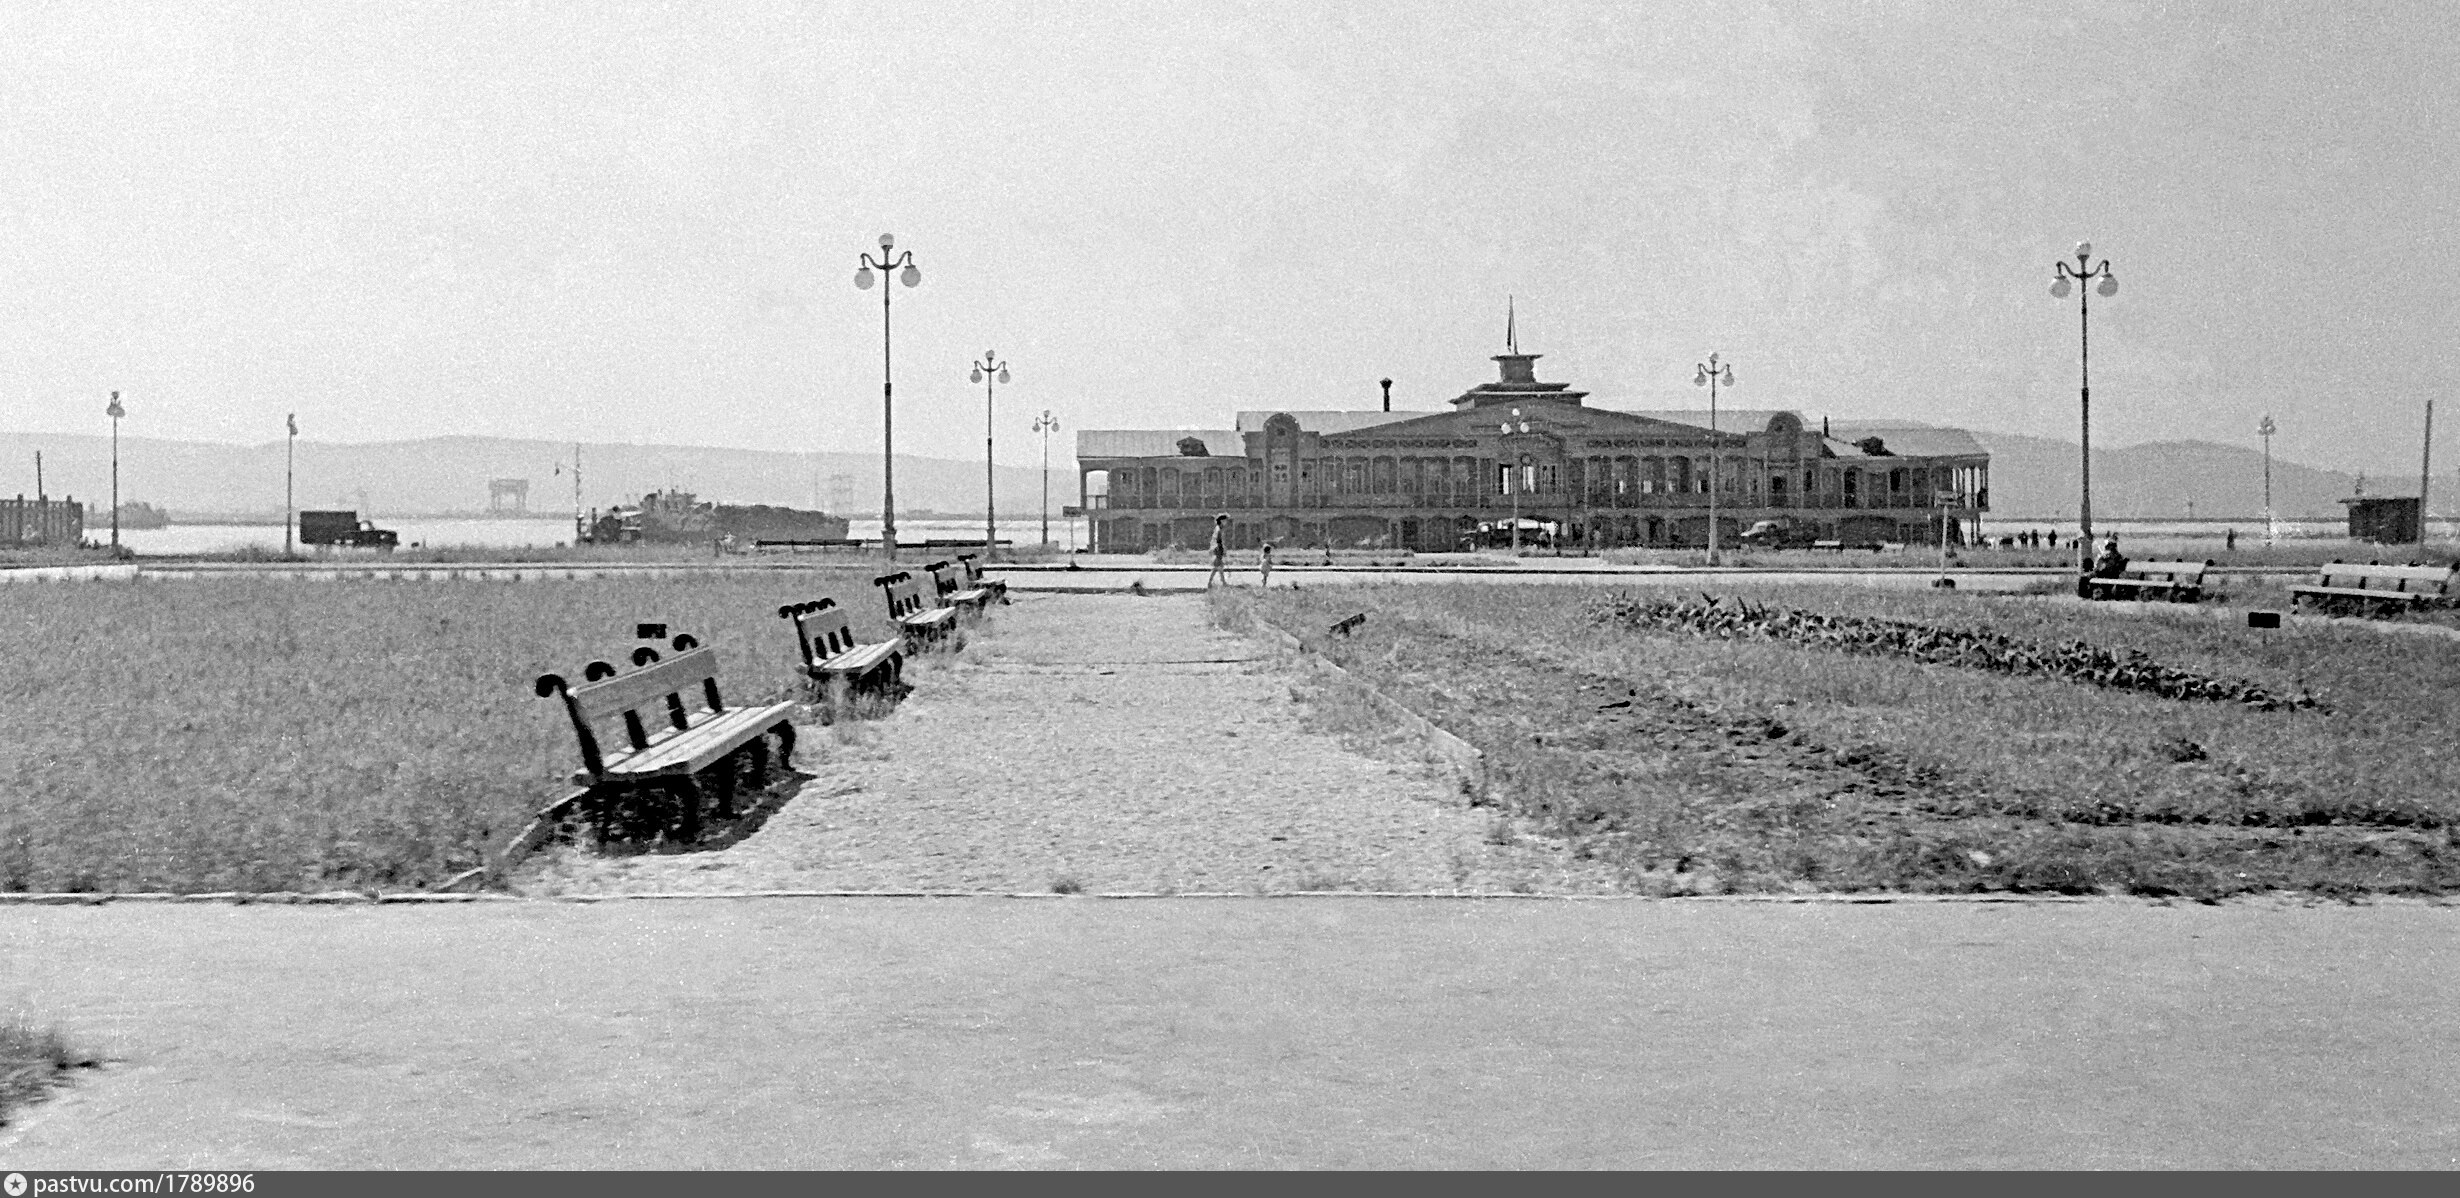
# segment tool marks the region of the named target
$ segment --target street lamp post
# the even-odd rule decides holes
[[[1713,567],[1721,564],[1718,525],[1719,494],[1722,484],[1722,464],[1721,441],[1717,426],[1717,395],[1720,384],[1729,388],[1735,382],[1729,362],[1721,366],[1719,355],[1713,352],[1707,362],[1698,366],[1694,381],[1696,386],[1705,386],[1709,389],[1710,399],[1712,465],[1709,484],[1708,564]]]
[[[1504,480],[1511,499],[1511,549],[1516,558],[1519,554],[1522,512],[1521,496],[1536,468],[1537,462],[1530,450],[1534,437],[1542,439],[1552,436],[1554,426],[1543,419],[1532,420],[1524,415],[1522,409],[1513,408],[1509,418],[1500,425],[1504,446],[1511,454]]]
[[[983,383],[986,388],[986,537],[984,548],[986,562],[994,559],[996,542],[995,523],[993,444],[993,390],[996,384],[1011,381],[1005,361],[997,359],[994,351],[986,350],[981,361],[972,365],[971,381]]]
[[[2263,509],[2266,533],[2265,542],[2268,547],[2274,545],[2276,538],[2276,527],[2272,489],[2272,439],[2276,431],[2276,425],[2267,413],[2260,419],[2258,431],[2263,443]]]
[[[890,301],[892,289],[883,284],[883,423],[884,485],[883,498],[883,547],[887,560],[893,564],[897,550],[893,477],[893,387],[891,377],[891,340]],[[855,284],[859,290],[873,286],[874,269],[884,274],[896,269],[899,282],[910,288],[919,284],[919,272],[910,250],[894,257],[894,235],[883,233],[879,239],[880,254],[876,262],[868,251],[860,255]]]
[[[295,444],[298,433],[294,412],[286,415],[287,440],[286,447],[286,476],[285,559],[293,555],[293,533],[295,505],[294,496],[295,466]]]
[[[2072,269],[2063,261],[2054,264],[2055,277],[2051,295],[2064,299],[2074,283],[2100,279],[2099,286],[2077,290],[2080,307],[2080,444],[2081,464],[2079,553],[2084,570],[2089,571],[2093,553],[2093,534],[2090,496],[2089,383],[2089,292],[2096,291],[2104,297],[2114,296],[2118,287],[2110,263],[2106,258],[2096,265],[2090,262],[2090,242],[2079,242],[2075,248],[2076,265]]]
[[[1045,409],[1032,424],[1031,429],[1041,435],[1042,477],[1041,529],[1041,544],[1047,548],[1051,543],[1048,530],[1048,485],[1049,479],[1048,456],[1048,436],[1059,429],[1059,423],[1049,410]]]
[[[111,545],[115,557],[120,547],[119,450],[119,423],[126,413],[119,399],[119,392],[113,390],[106,412],[112,422],[111,515]]]

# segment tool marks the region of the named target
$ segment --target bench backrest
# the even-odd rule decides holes
[[[2320,567],[2316,586],[2331,588],[2382,590],[2388,592],[2450,596],[2457,566],[2393,565],[2335,562]]]
[[[972,587],[980,585],[984,576],[978,561],[978,555],[970,554],[958,554],[956,560],[964,570],[964,579],[967,586]]]
[[[963,570],[947,561],[929,563],[926,568],[932,576],[937,595],[944,598],[966,588],[967,584]]]
[[[653,720],[662,720],[676,730],[688,729],[698,718],[725,712],[716,678],[718,663],[713,648],[701,647],[689,634],[675,638],[676,656],[662,660],[647,646],[634,651],[635,664],[642,667],[626,675],[605,661],[592,662],[585,671],[586,683],[576,689],[556,674],[541,675],[534,687],[539,696],[561,695],[574,726],[586,767],[594,774],[604,770],[598,732],[600,726],[620,719],[630,751],[647,749]]]
[[[819,664],[857,646],[847,613],[831,598],[824,597],[816,601],[782,606],[778,610],[778,615],[791,621],[795,629],[803,662],[807,666]]]
[[[2179,561],[2130,561],[2122,570],[2121,577],[2130,578],[2151,579],[2157,576],[2163,581],[2200,584],[2205,573],[2214,563],[2208,560],[2201,562]]]
[[[874,584],[883,589],[892,619],[897,619],[939,606],[936,590],[927,598],[921,581],[908,572],[903,570],[875,578]]]

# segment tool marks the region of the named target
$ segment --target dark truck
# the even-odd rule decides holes
[[[298,512],[298,533],[301,543],[311,546],[348,546],[390,551],[399,545],[396,531],[374,528],[371,523],[358,520],[355,510],[325,511],[303,511]]]

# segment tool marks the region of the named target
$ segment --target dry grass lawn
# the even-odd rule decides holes
[[[562,790],[578,756],[560,705],[534,697],[532,680],[546,671],[573,677],[593,658],[628,664],[637,621],[659,621],[717,648],[730,701],[747,701],[794,685],[796,647],[778,605],[828,595],[849,607],[865,640],[889,637],[869,567],[708,577],[534,582],[329,583],[259,578],[13,586],[0,596],[0,656],[10,667],[0,679],[0,891],[246,891],[426,887],[476,863]]]

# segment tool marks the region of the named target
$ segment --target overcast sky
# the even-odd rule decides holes
[[[2414,470],[2422,400],[2460,380],[2460,211],[2454,203],[2460,11],[2447,4],[1825,3],[959,4],[32,4],[0,5],[0,429],[102,432],[107,391],[124,392],[127,434],[252,442],[277,438],[288,410],[315,439],[374,440],[457,433],[858,451],[879,447],[880,293],[853,288],[854,258],[890,230],[921,264],[922,286],[894,294],[900,451],[978,457],[984,403],[965,366],[988,346],[1012,364],[997,420],[1002,460],[1034,461],[1027,422],[1049,407],[1065,427],[1223,427],[1237,408],[1372,406],[1387,375],[1398,406],[1431,407],[1492,375],[1510,294],[1541,373],[1617,406],[1703,406],[1692,366],[1714,349],[1736,363],[1734,403],[2075,437],[2077,306],[2048,295],[2052,264],[2084,236],[2115,263],[2122,291],[2092,310],[2097,443],[2200,437],[2245,444],[2270,410],[2284,457],[2351,469]]]

